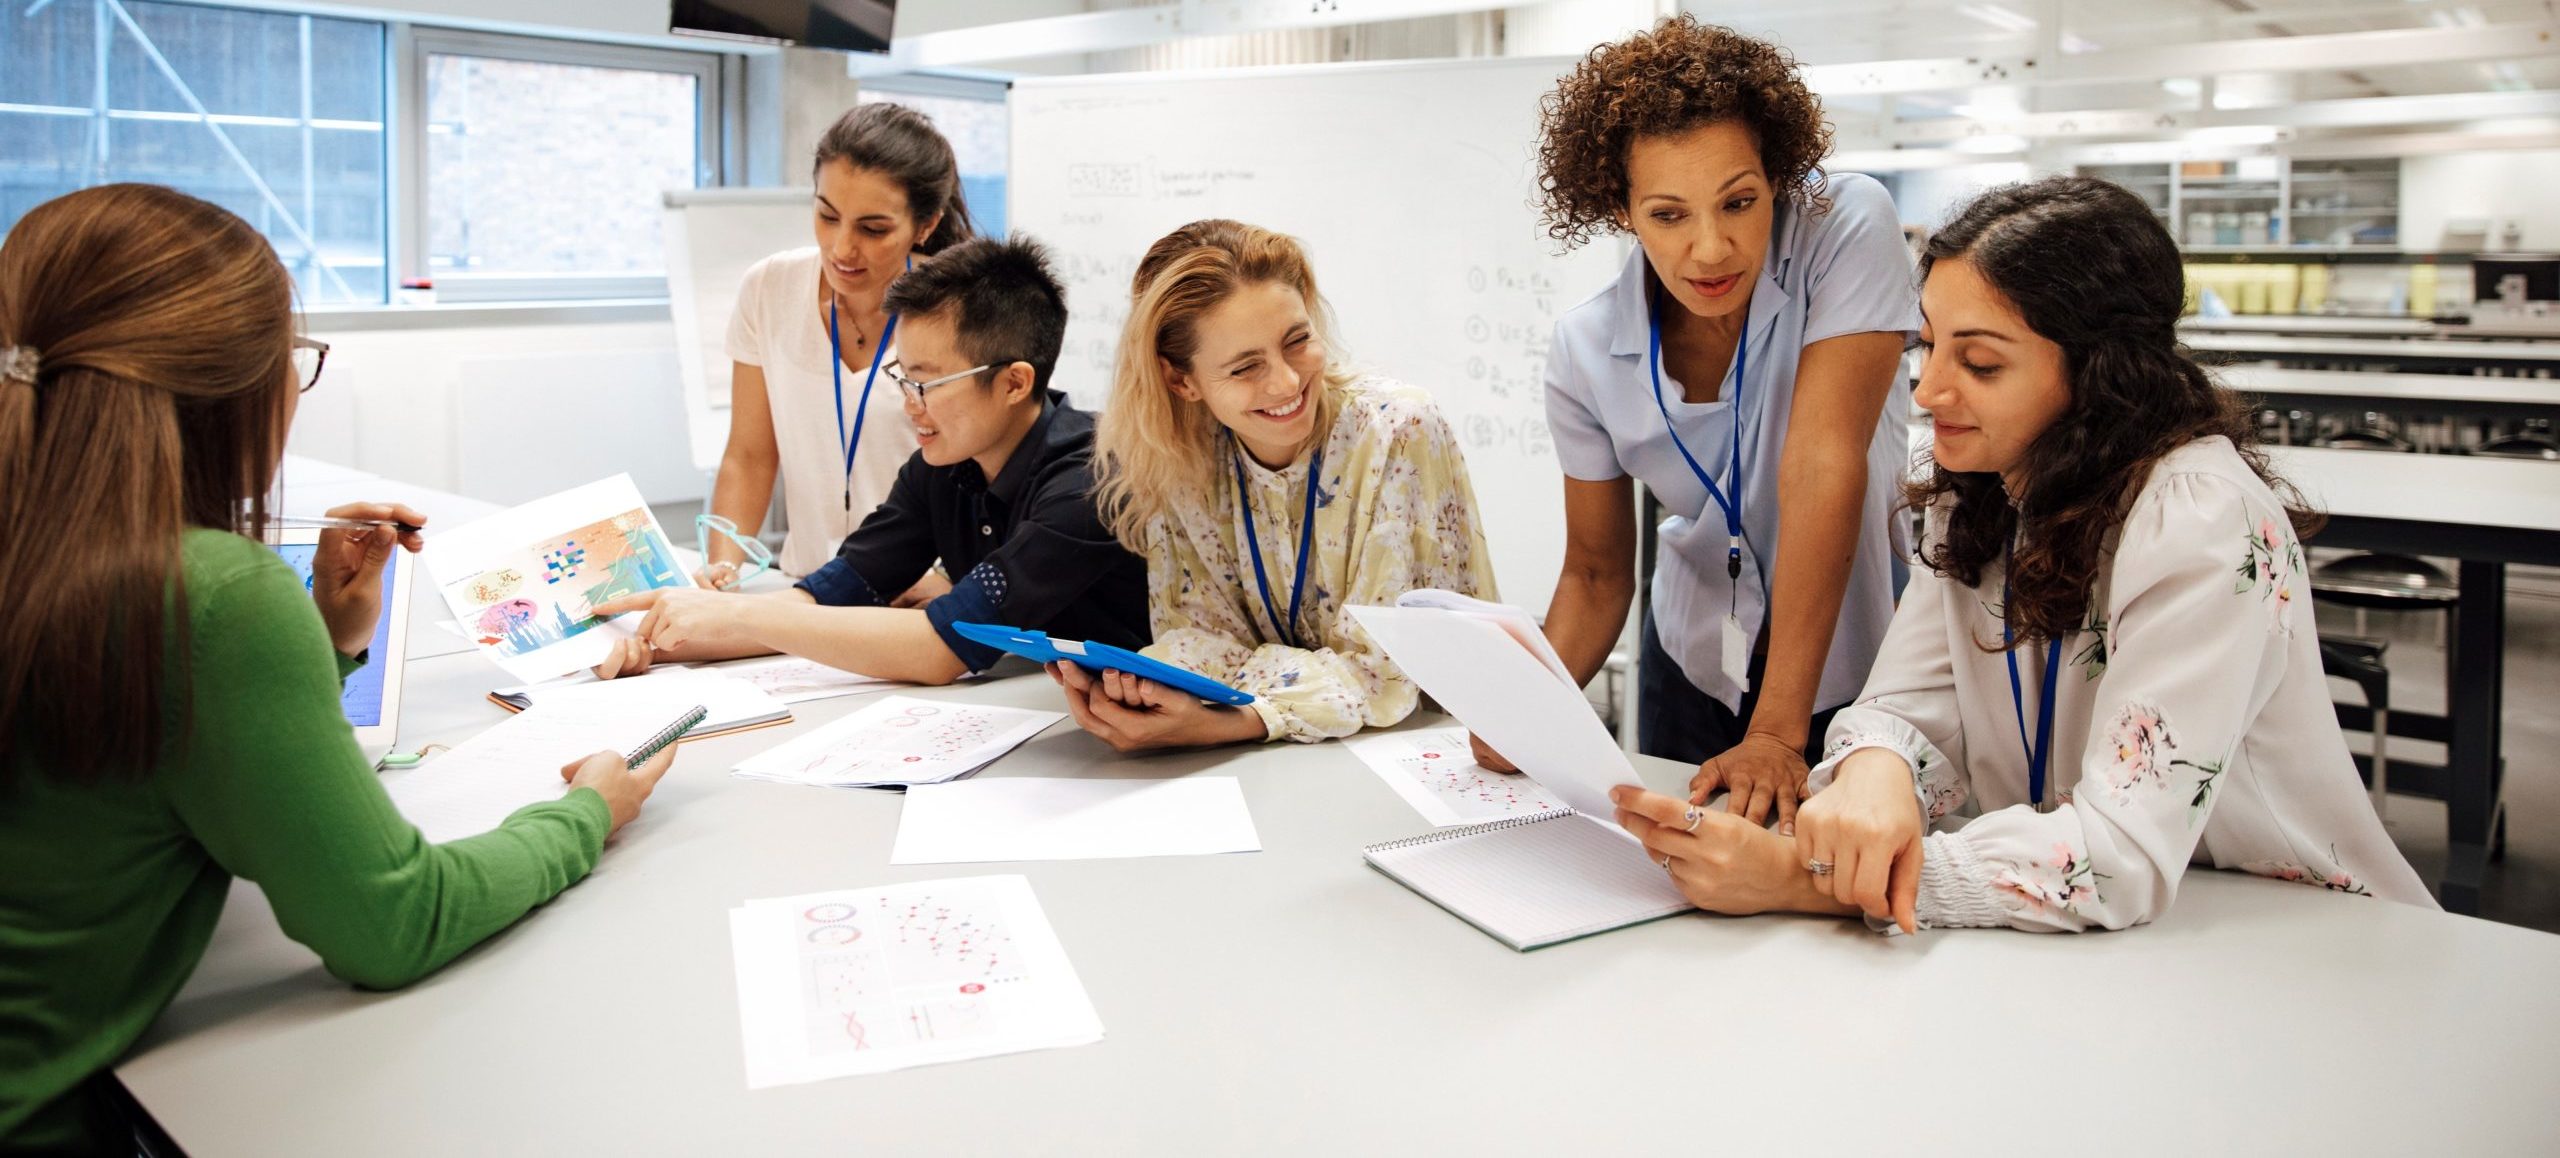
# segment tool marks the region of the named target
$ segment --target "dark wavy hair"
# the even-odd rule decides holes
[[[2116,185],[2089,177],[2056,177],[1992,189],[1962,207],[1928,243],[1918,269],[1923,283],[1937,262],[1962,258],[2009,302],[2037,334],[2061,346],[2070,397],[2065,411],[2024,452],[2024,500],[2015,506],[1995,472],[1955,473],[1933,464],[1928,478],[1907,484],[1906,500],[1922,510],[1952,495],[1941,538],[1921,544],[1921,560],[1938,573],[1973,587],[2016,537],[2005,616],[2017,641],[2057,639],[2083,627],[2094,581],[2131,504],[2162,457],[2198,439],[2222,435],[2285,505],[2298,534],[2307,537],[2321,522],[2290,485],[2273,473],[2253,438],[2246,402],[2216,385],[2178,343],[2175,330],[2185,296],[2183,260],[2171,236],[2140,197]]]
[[[1782,48],[1723,27],[1701,23],[1685,13],[1659,22],[1652,30],[1594,48],[1541,102],[1538,185],[1546,231],[1558,242],[1575,247],[1613,229],[1629,205],[1628,152],[1637,138],[1680,134],[1718,121],[1737,120],[1751,132],[1772,188],[1802,209],[1820,211],[1829,208],[1816,167],[1830,151],[1831,133],[1819,101],[1803,82],[1792,57]]]

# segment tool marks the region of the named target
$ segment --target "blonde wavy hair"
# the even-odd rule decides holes
[[[1104,521],[1123,545],[1142,552],[1147,526],[1168,511],[1175,495],[1212,489],[1226,432],[1205,403],[1185,400],[1173,391],[1167,365],[1188,370],[1197,352],[1197,320],[1242,287],[1272,282],[1294,289],[1304,300],[1314,338],[1325,350],[1324,387],[1316,397],[1318,438],[1333,426],[1341,388],[1354,378],[1336,359],[1331,313],[1318,291],[1310,262],[1296,238],[1228,219],[1204,219],[1181,227],[1152,244],[1137,268],[1131,287],[1133,306],[1121,336],[1111,397],[1097,422],[1094,496]]]

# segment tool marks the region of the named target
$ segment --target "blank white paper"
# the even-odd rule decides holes
[[[908,791],[890,864],[915,864],[1166,856],[1260,851],[1259,839],[1236,778],[1197,776],[1165,780],[1093,780],[1042,778],[1004,778],[919,786]]]

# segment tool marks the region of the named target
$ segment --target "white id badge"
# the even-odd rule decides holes
[[[1748,692],[1751,688],[1749,672],[1753,641],[1734,614],[1729,613],[1721,618],[1720,631],[1722,643],[1722,669],[1725,676],[1741,691]]]

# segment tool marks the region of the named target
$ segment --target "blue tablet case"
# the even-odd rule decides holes
[[[952,628],[973,641],[1045,664],[1058,661],[1071,662],[1090,671],[1116,670],[1158,682],[1214,703],[1239,706],[1252,704],[1256,697],[1200,675],[1123,649],[1100,643],[1053,640],[1044,632],[968,622],[953,622]]]

